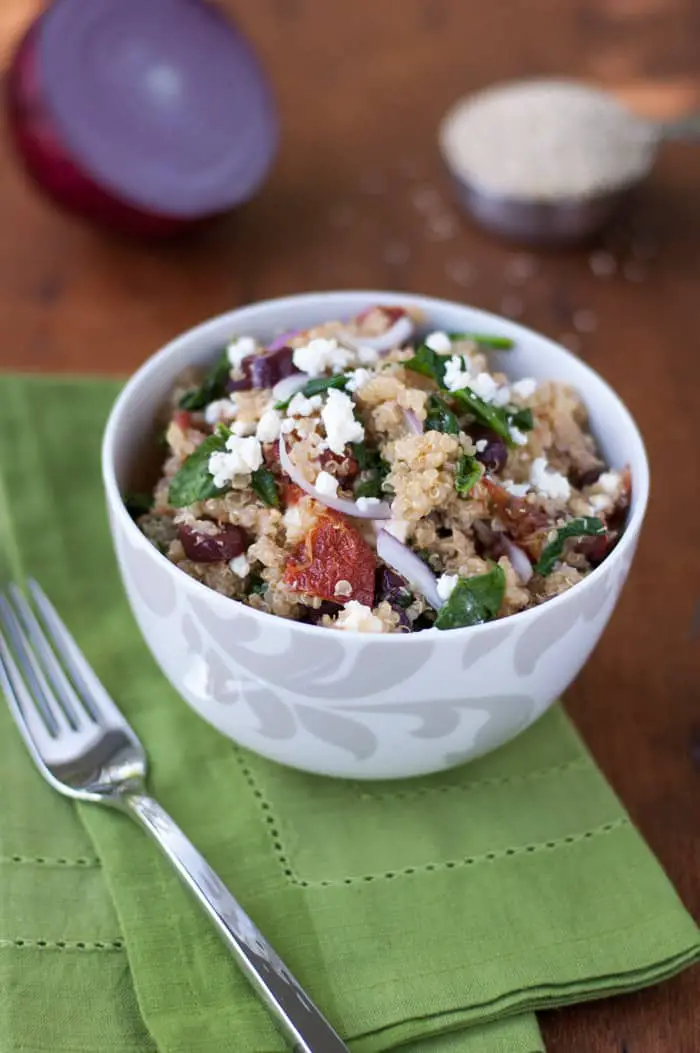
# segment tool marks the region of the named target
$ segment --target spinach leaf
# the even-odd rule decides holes
[[[605,534],[606,530],[602,521],[596,517],[579,517],[571,520],[558,529],[556,538],[545,546],[534,569],[537,574],[547,576],[553,569],[556,562],[563,553],[564,543],[568,538],[587,536],[600,536]]]
[[[274,475],[266,466],[261,466],[252,472],[251,477],[251,487],[258,497],[267,505],[273,507],[279,507],[280,500]]]
[[[455,487],[460,496],[464,497],[468,496],[476,482],[478,482],[483,473],[483,467],[479,461],[473,456],[462,453],[459,459],[456,472],[455,483]]]
[[[439,387],[443,388],[446,364],[450,356],[441,355],[432,350],[425,344],[421,344],[416,350],[412,358],[403,363],[405,367],[435,380]]]
[[[384,498],[383,483],[390,469],[389,465],[381,456],[378,450],[367,446],[364,442],[351,444],[352,455],[358,464],[359,474],[354,484],[353,489],[355,498],[367,497]]]
[[[225,492],[228,487],[220,488],[215,486],[213,478],[208,469],[208,464],[211,454],[225,451],[225,445],[228,429],[221,429],[203,441],[191,455],[186,459],[170,482],[168,500],[173,507],[182,507],[217,496]]]
[[[451,411],[443,398],[436,394],[431,394],[428,399],[426,405],[427,415],[424,427],[425,431],[434,430],[440,432],[452,434],[458,434],[460,430],[459,422],[455,414]]]
[[[151,510],[154,503],[154,498],[152,494],[137,492],[130,493],[126,492],[122,498],[123,502],[130,516],[135,519]]]
[[[348,374],[336,374],[336,375],[313,378],[310,380],[301,388],[299,393],[308,398],[333,388],[344,390],[350,378]],[[288,399],[277,402],[273,407],[277,410],[286,410],[294,396],[292,395]]]
[[[461,402],[473,417],[481,424],[489,428],[501,437],[510,446],[514,445],[510,433],[508,415],[503,408],[487,403],[470,388],[464,388],[450,393],[453,397]]]
[[[439,611],[435,623],[436,628],[445,630],[484,623],[496,617],[503,601],[505,593],[505,573],[499,565],[495,564],[487,573],[467,578],[460,578],[451,595]]]
[[[206,373],[199,387],[190,390],[183,395],[179,403],[180,408],[192,411],[204,408],[208,403],[224,396],[226,392],[226,383],[229,378],[231,367],[227,353],[225,350],[218,359]]]
[[[511,425],[516,427],[522,431],[531,431],[534,426],[533,414],[531,409],[526,407],[518,410],[509,410],[508,413]]]
[[[459,332],[448,334],[451,341],[468,340],[480,345],[495,349],[509,350],[514,347],[514,341],[508,338],[469,332]]]
[[[249,593],[261,596],[265,594],[268,588],[268,583],[258,575],[255,575],[250,577]]]

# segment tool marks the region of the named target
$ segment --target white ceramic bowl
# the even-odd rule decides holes
[[[401,293],[362,291],[302,295],[260,303],[220,316],[183,334],[149,359],[129,381],[115,403],[103,437],[102,466],[111,529],[127,595],[145,640],[169,681],[193,709],[231,739],[282,764],[321,774],[359,779],[399,778],[440,771],[495,749],[528,727],[558,698],[582,668],[610,618],[633,559],[648,498],[649,470],[642,439],[627,409],[607,384],[581,361],[546,338],[502,318],[454,303]],[[428,630],[415,635],[377,636],[308,626],[255,611],[213,591],[181,572],[150,544],[129,517],[120,498],[149,442],[155,414],[177,376],[186,365],[206,363],[236,332],[269,339],[275,333],[353,314],[376,302],[420,308],[430,328],[493,333],[514,338],[516,349],[492,355],[512,376],[569,381],[584,395],[602,452],[613,468],[630,464],[633,482],[631,510],[625,534],[610,556],[584,582],[543,605],[493,623],[450,631]]]

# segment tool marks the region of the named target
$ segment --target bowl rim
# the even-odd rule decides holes
[[[610,555],[586,577],[568,590],[538,605],[493,621],[446,631],[430,628],[417,633],[363,633],[357,630],[343,630],[354,639],[391,641],[391,646],[406,646],[417,639],[463,639],[466,634],[484,633],[498,626],[517,622],[524,629],[545,610],[561,607],[613,569],[635,545],[646,513],[650,488],[649,460],[640,430],[623,400],[603,377],[572,352],[545,335],[502,316],[468,304],[414,293],[371,289],[353,289],[302,293],[256,301],[213,316],[180,333],[147,358],[129,378],[112,405],[103,433],[101,452],[102,479],[109,508],[129,537],[143,542],[144,536],[127,511],[116,478],[113,452],[120,419],[144,381],[159,372],[160,368],[190,340],[204,336],[237,316],[306,305],[323,307],[324,301],[341,302],[346,299],[354,308],[357,298],[372,303],[402,304],[414,308],[430,317],[431,311],[447,308],[467,309],[482,323],[518,340],[534,338],[565,359],[573,360],[589,379],[603,387],[615,405],[621,427],[638,447],[639,465],[633,479],[632,505],[624,533]],[[174,586],[192,590],[194,595],[215,603],[233,604],[240,612],[260,620],[262,628],[284,621],[289,631],[315,635],[321,640],[329,633],[327,628],[296,621],[258,610],[212,589],[183,572],[154,546],[148,543],[148,550],[173,577]]]

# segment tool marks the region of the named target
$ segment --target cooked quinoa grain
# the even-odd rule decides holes
[[[488,346],[508,347],[509,341],[487,334],[455,334],[427,330],[418,338],[419,319],[399,307],[374,306],[349,321],[332,320],[264,347],[245,334],[232,341],[205,375],[189,369],[175,384],[164,422],[166,451],[149,510],[135,515],[144,534],[181,570],[214,590],[263,612],[336,630],[383,634],[457,628],[511,615],[551,599],[578,583],[608,555],[623,530],[631,489],[630,472],[607,467],[589,429],[586,407],[576,391],[564,384],[525,377],[515,380],[489,367]]]

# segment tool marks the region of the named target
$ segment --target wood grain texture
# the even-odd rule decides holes
[[[462,0],[354,0],[353,5],[322,0],[258,0],[228,5],[252,38],[274,82],[282,112],[283,144],[273,175],[257,200],[209,229],[170,245],[136,244],[100,235],[59,214],[26,184],[7,145],[0,157],[0,309],[3,321],[0,366],[33,370],[129,372],[164,341],[208,316],[259,298],[322,288],[382,287],[424,292],[518,313],[526,323],[553,335],[574,334],[583,308],[597,331],[579,335],[581,354],[621,392],[646,436],[652,462],[653,501],[632,577],[600,648],[568,695],[568,708],[691,912],[700,918],[700,725],[698,495],[700,232],[700,148],[668,146],[636,213],[634,244],[620,255],[622,270],[608,278],[595,278],[584,251],[538,256],[536,273],[522,285],[513,280],[513,249],[483,236],[456,213],[435,146],[436,122],[458,95],[503,77],[572,73],[615,87],[650,113],[665,115],[700,102],[700,5],[694,0],[512,0],[507,4]],[[700,1047],[700,972],[696,969],[651,991],[545,1015],[542,1022],[550,1053],[695,1053]],[[0,41],[5,55],[35,4],[28,0],[3,0]]]

